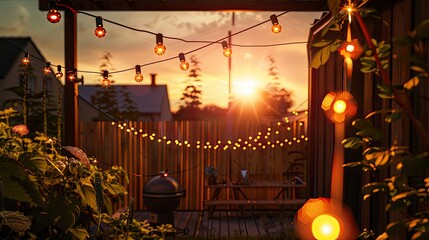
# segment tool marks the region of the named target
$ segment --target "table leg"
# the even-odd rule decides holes
[[[213,193],[212,200],[218,200],[221,192],[221,188],[215,188],[214,192]],[[216,206],[215,205],[212,205],[208,206],[208,217],[211,218],[212,218],[214,211]]]
[[[249,200],[248,198],[243,192],[240,188],[233,188],[234,196],[235,199],[240,199],[240,194],[242,195],[244,199]],[[243,206],[239,205],[239,208],[243,217],[244,217],[244,211]]]

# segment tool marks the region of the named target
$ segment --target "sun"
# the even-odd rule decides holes
[[[257,82],[253,79],[248,78],[244,78],[236,81],[234,85],[235,85],[235,91],[237,95],[244,96],[250,96],[255,94],[257,89]]]

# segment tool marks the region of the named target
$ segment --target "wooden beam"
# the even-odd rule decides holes
[[[326,0],[57,0],[58,3],[68,5],[76,10],[89,11],[328,11]],[[39,10],[48,10],[48,5],[47,0],[39,0]]]

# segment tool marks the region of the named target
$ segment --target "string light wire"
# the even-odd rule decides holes
[[[215,44],[221,44],[222,41],[229,38],[229,36],[226,36],[214,41],[196,40],[188,40],[181,38],[169,36],[163,36],[164,39],[174,40],[183,42],[188,43],[202,43],[206,44],[187,52],[182,52],[186,55],[193,53],[208,47]],[[230,46],[247,48],[270,47],[290,45],[299,44],[306,44],[308,41],[298,41],[294,42],[290,42],[273,44],[254,44],[250,45],[236,44],[231,44]],[[150,34],[156,36],[157,33],[153,32],[143,29],[134,28],[118,22],[103,18],[103,21],[127,29],[134,31],[139,32]],[[65,7],[77,15],[78,13],[94,18],[100,17],[86,12],[76,10],[69,6],[64,4],[57,3],[57,6]],[[264,21],[248,27],[235,33],[231,34],[231,37],[242,33],[250,30],[266,23],[270,22],[270,18]],[[143,64],[138,64],[142,67],[153,65],[169,61],[176,60],[177,56],[172,57]],[[135,70],[135,67],[130,67],[125,69],[113,71],[109,74],[116,74]],[[86,70],[79,70],[80,73],[95,74],[100,74],[100,71]],[[26,52],[24,50],[4,39],[2,39],[9,44],[20,50],[22,52]],[[275,16],[279,17],[291,11],[293,10],[289,10],[281,13]],[[43,59],[35,57],[33,58],[42,62],[47,63]],[[60,65],[50,64],[54,67],[56,67]]]

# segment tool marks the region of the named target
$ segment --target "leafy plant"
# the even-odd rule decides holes
[[[122,217],[118,219],[112,218],[113,208],[113,203],[121,199],[127,193],[122,182],[127,183],[128,181],[126,172],[120,167],[114,166],[107,170],[100,169],[91,164],[85,153],[79,149],[71,146],[63,147],[72,153],[72,158],[60,153],[61,148],[55,140],[36,132],[35,137],[31,138],[26,137],[29,131],[25,125],[10,126],[10,119],[18,113],[12,109],[0,110],[0,201],[1,205],[0,216],[1,239],[60,239],[86,239],[90,238],[105,239],[120,239],[124,237],[125,232],[130,232],[128,239],[138,239],[149,236],[155,239],[162,237],[161,230],[151,228],[147,222],[137,222],[130,214],[128,219]]]
[[[206,176],[209,177],[214,177],[218,175],[217,169],[213,166],[208,166],[206,167],[205,167],[204,171]]]
[[[362,149],[362,160],[345,164],[346,167],[361,167],[363,171],[368,171],[375,173],[387,168],[391,170],[388,177],[380,181],[375,180],[364,185],[362,189],[363,199],[365,200],[376,194],[382,194],[388,198],[384,208],[388,212],[394,212],[404,215],[401,220],[391,222],[385,227],[385,232],[377,236],[371,230],[365,229],[360,238],[390,239],[407,235],[411,236],[411,239],[429,239],[429,179],[427,175],[429,168],[429,135],[418,118],[414,115],[410,97],[412,91],[419,86],[420,81],[427,81],[429,74],[429,66],[427,62],[427,51],[424,44],[429,38],[429,19],[424,21],[412,32],[407,36],[396,38],[393,43],[414,49],[412,56],[400,56],[409,61],[412,71],[416,74],[410,79],[405,79],[401,85],[394,85],[386,72],[389,66],[390,46],[370,38],[369,33],[362,19],[361,14],[370,12],[360,9],[354,16],[367,43],[365,54],[360,58],[361,72],[378,76],[381,81],[378,85],[378,96],[385,101],[390,101],[397,104],[385,104],[393,107],[375,111],[369,114],[363,119],[356,119],[352,124],[356,130],[356,136],[347,138],[342,142],[345,148],[356,149]],[[400,119],[409,120],[418,134],[421,147],[415,146],[411,147],[400,145],[398,139],[393,139],[392,144],[387,144],[381,139],[386,139],[381,128],[373,125],[373,116],[379,116],[383,119],[385,124],[389,124]],[[329,42],[323,41],[315,45],[322,47],[322,54],[318,52],[312,66],[317,67],[328,60],[317,55],[328,55],[326,48],[331,47],[334,40]],[[333,20],[327,27],[337,26],[341,21],[341,12],[336,8]],[[329,5],[333,11],[335,6],[339,6],[339,0],[328,0]]]

